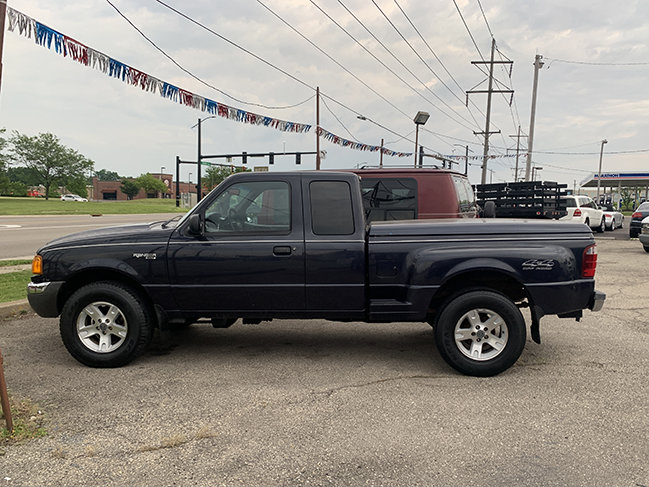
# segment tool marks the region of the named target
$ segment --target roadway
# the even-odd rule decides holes
[[[94,216],[88,215],[50,215],[28,216],[0,216],[0,259],[19,258],[31,258],[42,245],[56,238],[73,233],[110,226],[167,220],[179,214],[173,213],[171,214],[139,214]]]

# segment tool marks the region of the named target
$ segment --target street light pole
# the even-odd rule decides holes
[[[418,134],[419,126],[425,124],[430,116],[427,112],[419,111],[416,115],[413,120],[416,125],[415,151],[414,152],[414,167],[417,168],[418,146]],[[421,156],[420,158],[420,165],[421,163]]]
[[[597,179],[597,201],[599,201],[600,191],[601,178],[602,166],[603,150],[604,146],[608,141],[605,139],[601,141],[601,145],[599,163],[599,167]]]
[[[163,177],[163,171],[166,169],[165,166],[161,166],[160,174],[160,178],[161,182],[164,182]],[[163,199],[164,197],[164,193],[161,192],[161,195]]]

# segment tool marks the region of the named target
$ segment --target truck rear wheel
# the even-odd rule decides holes
[[[96,282],[82,287],[72,294],[63,308],[60,321],[60,331],[63,342],[70,354],[81,363],[93,367],[118,367],[129,363],[143,352],[151,341],[153,321],[148,307],[136,293],[124,285],[114,282]]]
[[[465,374],[475,376],[491,376],[501,373],[515,363],[521,354],[526,340],[526,332],[525,321],[518,308],[510,299],[499,293],[487,290],[474,290],[451,298],[443,308],[435,327],[436,344],[440,354],[453,368]]]

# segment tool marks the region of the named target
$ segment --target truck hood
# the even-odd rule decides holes
[[[553,235],[580,234],[581,236],[592,235],[590,228],[584,224],[552,220],[477,219],[441,219],[437,220],[405,220],[390,222],[372,222],[369,231],[369,237],[408,236],[481,235],[485,236],[496,235]]]
[[[54,250],[58,248],[83,245],[92,245],[103,244],[108,245],[126,242],[136,243],[149,242],[167,242],[171,233],[175,228],[175,222],[172,222],[167,228],[163,227],[164,220],[158,222],[143,224],[133,224],[95,229],[71,234],[51,241],[44,245],[38,252]]]

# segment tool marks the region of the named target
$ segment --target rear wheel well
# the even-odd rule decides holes
[[[80,272],[74,275],[65,282],[59,294],[57,306],[59,313],[62,311],[63,307],[72,294],[85,285],[95,282],[104,281],[109,281],[119,283],[126,286],[138,295],[146,305],[150,308],[151,316],[155,316],[153,304],[143,287],[134,279],[122,273],[108,269],[89,269]]]
[[[523,285],[516,279],[502,272],[496,271],[487,271],[481,270],[466,272],[455,276],[444,282],[440,288],[435,294],[432,299],[429,308],[429,317],[433,318],[438,315],[443,305],[452,297],[471,290],[482,289],[498,292],[508,297],[512,302],[519,303],[528,299],[527,293]]]

